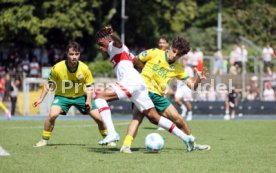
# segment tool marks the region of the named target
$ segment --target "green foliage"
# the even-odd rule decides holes
[[[32,46],[36,46],[53,44],[58,46],[66,44],[70,40],[78,40],[88,53],[96,57],[101,57],[98,53],[93,35],[98,29],[110,23],[119,36],[121,33],[121,1],[115,0],[80,0],[76,1],[68,0],[53,0],[49,1],[41,0],[0,0],[0,46],[16,46],[21,45]],[[125,29],[126,43],[131,49],[156,47],[158,38],[162,35],[166,35],[171,39],[178,35],[184,35],[191,43],[195,47],[201,47],[206,51],[213,51],[216,46],[216,33],[218,10],[218,0],[176,0],[172,1],[168,0],[154,0],[150,1],[140,0],[135,0],[131,1],[126,1],[126,14]],[[274,44],[276,39],[276,9],[275,2],[271,0],[237,0],[235,1],[222,1],[222,24],[223,30],[222,34],[223,48],[240,42],[239,36],[243,36],[261,47],[268,42]]]
[[[84,32],[91,36],[94,31],[91,21],[95,21],[95,16],[93,13],[93,9],[98,7],[98,1],[92,0],[88,1],[80,0],[78,2],[67,0],[41,1],[27,1],[29,0],[13,1],[5,0],[0,2],[1,7],[0,10],[0,40],[2,43],[9,42],[17,43],[21,42],[26,44],[35,45],[44,45],[49,41],[56,44],[58,39],[61,42],[85,37]]]
[[[93,76],[96,77],[114,77],[114,74],[112,64],[108,61],[110,60],[96,60],[96,61],[89,63],[88,66],[91,71]]]

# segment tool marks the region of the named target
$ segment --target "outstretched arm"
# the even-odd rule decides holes
[[[204,68],[202,72],[200,71],[196,68],[194,68],[195,73],[196,75],[194,79],[190,78],[188,78],[185,82],[186,85],[192,90],[196,90],[198,86],[198,85],[202,80],[206,79],[206,72]]]
[[[120,39],[117,35],[115,35],[111,26],[109,26],[105,27],[105,28],[109,34],[113,41],[113,45],[116,47],[121,48],[122,47],[122,43]]]

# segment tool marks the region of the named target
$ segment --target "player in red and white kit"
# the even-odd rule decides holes
[[[146,85],[143,79],[140,75],[135,69],[133,65],[133,60],[128,49],[121,41],[118,37],[114,35],[111,27],[105,27],[96,33],[96,39],[98,44],[100,48],[103,53],[107,53],[110,57],[110,61],[113,63],[114,71],[118,80],[112,87],[107,88],[102,92],[97,95],[97,99],[95,101],[104,122],[108,130],[108,134],[99,144],[105,145],[111,142],[119,140],[119,136],[115,129],[112,121],[111,114],[110,110],[106,101],[110,101],[127,98],[135,104],[139,111],[146,115],[151,122],[167,130],[175,135],[185,142],[188,151],[192,151],[194,147],[194,136],[186,134],[174,125],[171,121],[164,117],[161,117],[157,112],[151,100],[148,95],[148,90]]]

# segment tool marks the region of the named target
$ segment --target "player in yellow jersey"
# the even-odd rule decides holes
[[[56,118],[61,114],[66,115],[66,114],[71,106],[75,106],[80,112],[84,114],[88,113],[96,122],[98,126],[100,133],[104,136],[107,132],[105,127],[101,119],[100,115],[92,98],[93,92],[93,78],[91,73],[88,67],[83,62],[79,61],[80,55],[80,45],[76,42],[70,42],[67,46],[66,50],[67,56],[67,60],[64,60],[54,65],[51,70],[48,80],[45,84],[40,97],[32,104],[36,107],[41,103],[47,94],[48,90],[54,92],[55,96],[53,101],[51,107],[49,115],[44,124],[44,130],[42,134],[42,139],[33,147],[39,147],[46,146],[54,128]]]
[[[179,58],[186,54],[189,50],[189,44],[184,38],[178,37],[173,40],[172,47],[168,51],[164,51],[159,49],[153,49],[147,50],[139,54],[135,63],[136,66],[143,67],[142,73],[141,74],[147,85],[149,91],[149,95],[154,104],[157,111],[163,116],[169,119],[176,124],[177,127],[183,131],[186,135],[192,135],[187,123],[183,119],[176,109],[169,100],[164,97],[167,87],[170,81],[175,78],[185,81],[186,85],[195,90],[200,82],[205,78],[205,72],[200,72],[195,69],[197,76],[193,79],[189,78],[188,74],[184,70],[182,66],[178,63]],[[127,135],[122,146],[120,151],[126,153],[131,153],[130,148],[133,140],[136,135],[139,126],[143,119],[144,115],[141,113],[134,107],[133,111],[134,115],[133,119],[129,126]],[[211,146],[207,145],[199,145],[195,144],[192,150],[209,150]]]
[[[10,112],[3,103],[3,102],[0,101],[0,109],[2,109],[4,111],[7,118],[8,119],[12,118],[11,117],[11,113]]]

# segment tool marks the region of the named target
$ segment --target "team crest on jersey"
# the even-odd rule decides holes
[[[171,64],[170,67],[171,70],[174,70],[175,69],[175,65],[173,64]]]
[[[143,55],[144,57],[147,56],[147,51],[143,51],[142,53],[142,57]]]
[[[83,78],[83,75],[81,74],[80,73],[77,77],[79,80]]]

